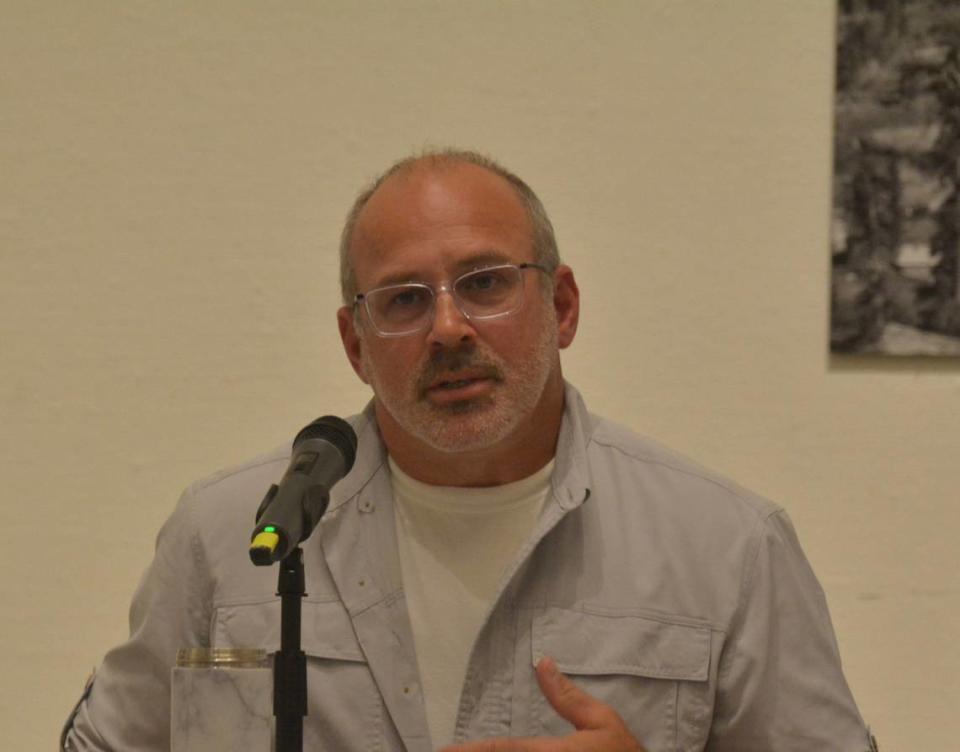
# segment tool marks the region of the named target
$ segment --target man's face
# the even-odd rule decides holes
[[[541,271],[523,271],[523,305],[514,315],[477,322],[464,317],[448,293],[437,293],[434,320],[425,331],[400,337],[379,337],[361,310],[355,319],[349,307],[340,310],[340,324],[346,350],[360,377],[374,388],[380,425],[445,452],[484,450],[504,440],[533,415],[547,387],[560,388],[557,319],[552,295],[544,290]],[[354,233],[352,255],[358,290],[364,291],[394,283],[417,281],[437,287],[475,269],[496,264],[534,262],[529,219],[519,199],[505,180],[474,165],[463,164],[433,169],[415,166],[411,172],[395,175],[382,185],[361,212]]]

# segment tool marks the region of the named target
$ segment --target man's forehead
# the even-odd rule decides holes
[[[478,257],[485,256],[491,261],[530,260],[511,258],[519,243],[526,251],[532,244],[532,227],[525,207],[511,184],[497,174],[478,166],[468,163],[437,166],[415,165],[391,176],[380,185],[359,214],[351,243],[354,265],[372,261],[378,265],[389,259],[403,263],[394,253],[399,249],[416,247],[421,241],[443,246],[445,242]]]
[[[513,186],[504,178],[482,167],[467,163],[434,166],[415,163],[386,179],[372,195],[358,216],[357,231],[377,236],[384,225],[389,229],[409,226],[412,230],[446,224],[469,223],[528,227],[529,221],[525,208]]]

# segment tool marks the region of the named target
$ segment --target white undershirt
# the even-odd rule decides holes
[[[437,748],[452,741],[459,700],[471,649],[507,566],[532,530],[549,491],[553,461],[533,475],[511,484],[480,488],[447,487],[424,484],[404,474],[390,458],[400,564],[433,746]]]

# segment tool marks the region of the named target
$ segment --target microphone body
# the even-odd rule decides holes
[[[294,441],[290,463],[279,483],[271,486],[258,509],[255,528],[251,538],[250,556],[254,564],[264,566],[283,559],[313,532],[328,507],[330,489],[349,472],[355,459],[357,440],[355,433],[348,423],[333,416],[325,416],[316,420],[300,431]]]

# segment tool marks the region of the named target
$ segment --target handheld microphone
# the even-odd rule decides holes
[[[311,535],[328,507],[330,489],[349,472],[354,463],[357,445],[356,434],[347,422],[334,416],[324,416],[314,421],[301,430],[294,439],[291,461],[280,482],[271,486],[258,509],[249,553],[254,565],[265,566],[283,559],[298,545]]]

